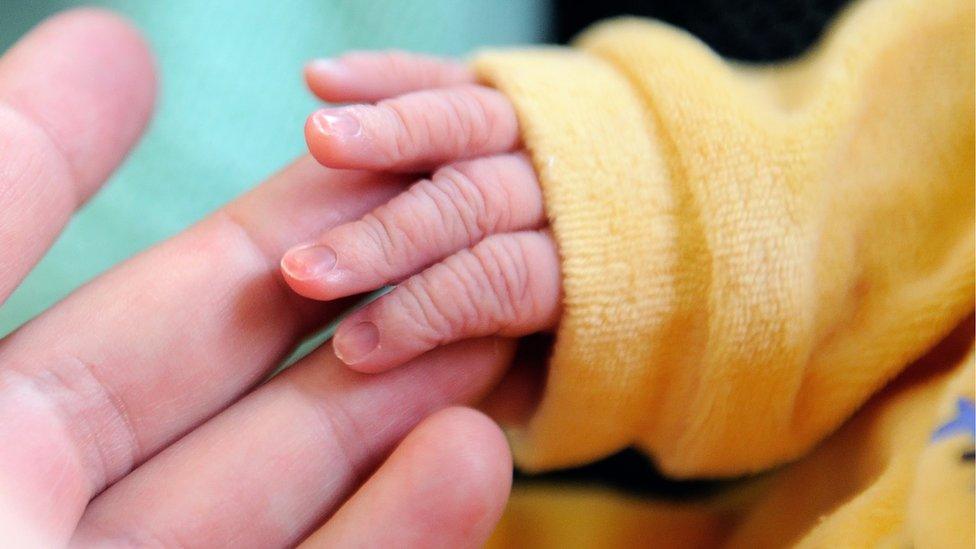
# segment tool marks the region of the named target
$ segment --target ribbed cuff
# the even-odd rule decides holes
[[[517,462],[525,469],[535,470],[569,466],[599,458],[633,442],[637,432],[644,432],[655,411],[647,409],[649,393],[663,386],[660,369],[655,367],[676,298],[674,275],[677,270],[675,209],[668,169],[651,113],[626,78],[605,62],[587,53],[563,48],[483,53],[474,60],[474,67],[484,80],[507,94],[516,106],[524,139],[542,183],[547,212],[561,254],[565,294],[564,309],[541,403],[527,425],[509,431]]]

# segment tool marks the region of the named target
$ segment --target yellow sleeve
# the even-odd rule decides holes
[[[647,452],[672,476],[725,476],[753,472],[797,457],[834,430],[884,384],[948,332],[974,307],[974,13],[972,0],[868,0],[854,6],[809,56],[777,66],[744,66],[725,62],[689,35],[662,24],[634,19],[611,21],[589,31],[573,47],[484,53],[474,63],[483,79],[507,93],[518,110],[526,144],[532,153],[563,262],[565,306],[541,402],[528,424],[510,431],[517,460],[524,468],[541,469],[579,464],[634,444]]]

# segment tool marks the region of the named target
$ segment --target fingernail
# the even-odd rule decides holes
[[[378,346],[379,338],[378,330],[375,324],[369,321],[360,323],[337,335],[333,348],[336,355],[345,364],[350,365],[362,360]]]
[[[312,121],[317,131],[324,134],[342,137],[352,137],[358,135],[361,131],[362,127],[358,119],[347,112],[341,109],[323,109],[316,112],[312,117]]]
[[[339,76],[344,74],[347,72],[347,68],[342,64],[332,59],[324,58],[311,60],[306,66],[306,70],[310,72],[322,74],[327,74],[330,76]]]
[[[281,262],[282,269],[290,276],[299,280],[309,280],[318,278],[332,270],[336,264],[337,259],[335,253],[330,247],[316,244],[293,249],[287,252]]]

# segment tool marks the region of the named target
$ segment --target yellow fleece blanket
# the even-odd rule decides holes
[[[644,449],[666,474],[677,478],[728,477],[761,472],[809,454],[912,362],[927,352],[974,309],[974,12],[972,0],[865,0],[846,13],[816,49],[792,63],[750,67],[724,61],[690,35],[651,20],[623,19],[601,24],[584,34],[573,47],[484,53],[474,63],[482,77],[511,97],[543,186],[547,209],[562,257],[566,304],[541,402],[529,423],[510,429],[516,459],[524,469],[539,470],[583,464],[631,445]],[[899,420],[910,423],[934,410],[934,404]]]

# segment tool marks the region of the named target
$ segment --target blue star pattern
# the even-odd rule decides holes
[[[956,415],[951,419],[937,428],[932,435],[932,442],[955,435],[960,433],[967,434],[972,438],[976,438],[976,408],[972,399],[960,397],[957,402],[957,408]]]

